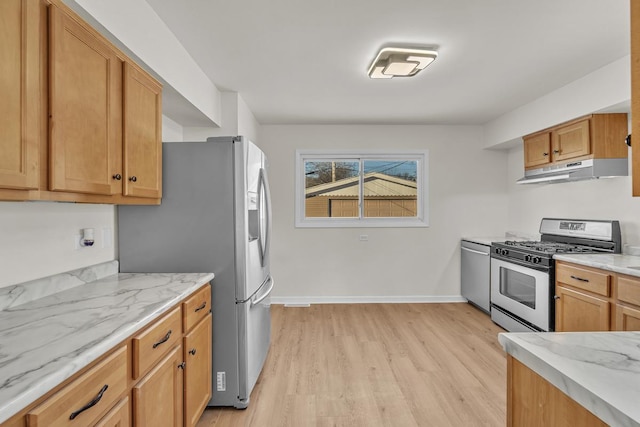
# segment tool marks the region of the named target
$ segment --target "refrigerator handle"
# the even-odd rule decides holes
[[[273,289],[275,283],[272,277],[270,276],[268,280],[270,283],[269,287],[265,293],[261,296],[255,300],[252,300],[250,304],[251,307],[257,305],[263,301],[268,296],[269,296]]]
[[[265,216],[265,230],[260,229],[259,234],[261,259],[261,263],[264,268],[270,247],[270,237],[272,224],[271,223],[271,202],[269,185],[266,170],[262,167],[260,170],[258,190],[258,207],[265,210],[264,214]],[[261,229],[263,226],[262,222],[258,222]],[[264,205],[262,199],[264,193]],[[261,238],[264,232],[264,240]]]

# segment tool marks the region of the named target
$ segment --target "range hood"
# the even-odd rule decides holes
[[[560,165],[556,165],[535,169],[525,170],[525,176],[517,181],[518,184],[541,183],[552,183],[574,181],[590,179],[605,178],[628,175],[628,162],[627,158],[616,158],[612,159],[591,159],[573,162]]]

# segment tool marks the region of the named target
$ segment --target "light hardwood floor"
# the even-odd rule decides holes
[[[208,408],[196,427],[250,426],[255,427],[306,426],[393,427],[416,426],[504,426],[506,421],[506,357],[497,340],[497,334],[503,330],[491,322],[488,316],[468,304],[357,304],[313,305],[307,309],[272,305],[272,345],[263,371],[253,392],[248,409]]]

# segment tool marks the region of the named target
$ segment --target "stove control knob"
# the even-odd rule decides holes
[[[509,251],[510,250],[504,249],[501,250],[501,255],[505,256],[508,255]]]
[[[542,261],[540,257],[534,257],[533,256],[532,261],[534,264],[538,264]]]
[[[527,262],[531,262],[532,260],[532,256],[528,254],[526,256],[525,254],[524,260]]]

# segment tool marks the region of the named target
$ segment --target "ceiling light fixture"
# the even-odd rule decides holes
[[[367,72],[370,78],[379,78],[408,77],[413,76],[426,67],[438,57],[437,51],[431,49],[401,48],[386,47],[380,50]]]

